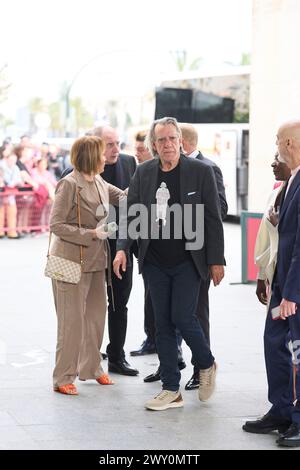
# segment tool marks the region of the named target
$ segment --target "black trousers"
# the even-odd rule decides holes
[[[115,275],[112,268],[112,283],[114,302],[114,310],[112,299],[111,290],[108,286],[107,292],[108,296],[108,321],[109,343],[106,350],[110,362],[115,362],[125,358],[124,346],[126,337],[127,327],[127,305],[132,287],[133,259],[132,253],[127,257],[127,267],[126,272],[122,274],[122,280],[118,279]],[[112,262],[116,253],[116,240],[109,240]]]
[[[155,344],[155,324],[153,308],[148,282],[146,277],[143,274],[144,288],[144,330],[147,338],[149,342]]]
[[[207,280],[203,280],[201,279],[199,295],[197,308],[196,315],[199,321],[207,341],[210,346],[210,334],[209,311],[209,289],[211,280],[209,276]]]

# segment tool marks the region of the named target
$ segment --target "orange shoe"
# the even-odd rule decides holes
[[[108,374],[103,373],[100,377],[96,378],[96,380],[99,384],[104,385],[111,385],[115,383],[109,378]]]
[[[76,386],[73,384],[66,384],[66,385],[54,387],[54,391],[64,394],[69,395],[78,395],[78,392]]]

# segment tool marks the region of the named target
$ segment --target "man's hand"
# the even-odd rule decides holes
[[[282,320],[286,320],[289,316],[295,315],[296,313],[297,306],[295,302],[289,301],[283,298],[280,304],[280,316]]]
[[[117,278],[122,279],[122,274],[121,276],[120,267],[123,274],[126,270],[126,264],[127,262],[126,255],[125,251],[121,250],[120,250],[116,252],[116,254],[115,258],[113,262],[113,268],[114,272],[117,277]]]
[[[257,283],[256,294],[259,301],[260,302],[264,305],[267,305],[267,301],[266,286],[265,281],[260,279],[257,279]]]
[[[278,211],[276,212],[274,207],[272,206],[271,206],[268,211],[268,218],[272,225],[275,227],[278,225],[279,219],[279,213]]]
[[[209,268],[210,272],[210,276],[213,281],[214,285],[215,286],[219,285],[222,280],[224,276],[224,266],[222,265],[211,265]]]

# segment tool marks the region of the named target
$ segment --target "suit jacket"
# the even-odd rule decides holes
[[[204,204],[204,245],[201,249],[195,250],[191,250],[191,256],[200,275],[205,280],[208,276],[208,265],[224,265],[224,246],[223,231],[217,189],[213,171],[211,167],[197,160],[188,158],[182,155],[180,157],[180,193],[181,205],[188,204],[192,206],[193,220],[193,228],[195,224],[196,205],[200,204]],[[158,158],[139,164],[129,187],[128,198],[128,208],[135,204],[142,204],[147,207],[148,219],[147,223],[150,228],[151,220],[151,205],[156,205],[156,197],[158,173],[160,163]],[[139,271],[142,271],[144,260],[151,239],[140,238],[139,243],[139,251],[138,255]],[[132,242],[128,235],[127,238],[120,238],[117,242],[117,249],[121,250],[126,250]],[[130,223],[133,217],[127,217]],[[141,227],[144,221],[141,218]]]
[[[300,304],[300,173],[299,170],[291,184],[286,197],[285,196],[286,189],[283,195],[280,210],[278,227],[279,239],[277,265],[277,274],[276,278],[283,298]]]
[[[203,155],[200,151],[197,156],[195,158],[208,165],[213,169],[214,174],[216,181],[217,188],[219,197],[221,213],[222,221],[226,218],[228,210],[228,207],[226,197],[224,184],[223,177],[221,170],[213,161],[203,156]]]
[[[120,153],[116,165],[114,186],[123,190],[128,188],[131,179],[135,171],[137,166],[136,161],[134,157],[129,155]],[[119,225],[119,214],[118,207],[116,207],[116,210],[112,211],[108,214],[108,222],[115,222]],[[111,251],[113,257],[115,252],[116,246],[116,242],[115,238],[110,238],[109,241]],[[62,173],[62,178],[69,174],[73,171],[73,167],[69,167]],[[138,244],[134,243],[131,248],[131,253],[134,253],[137,257],[137,245]],[[106,180],[105,169],[104,170],[101,176],[102,176],[103,180]]]
[[[136,169],[137,164],[135,158],[132,156],[124,154],[119,154],[119,156],[116,165],[116,177],[115,186],[121,189],[126,189],[129,185],[131,179]],[[74,170],[70,167],[65,169],[62,175],[62,179]],[[105,173],[104,171],[103,179],[105,180]]]
[[[128,188],[132,177],[134,174],[137,166],[135,158],[132,156],[124,154],[120,154],[116,163],[115,174],[115,179],[113,183],[115,186],[123,190]],[[117,206],[116,211],[112,211],[109,215],[108,220],[110,222],[115,221],[119,226],[119,211]],[[112,257],[114,257],[116,249],[116,238],[110,238],[109,241]],[[138,250],[137,248],[137,244],[136,242],[132,244],[130,252],[131,254],[134,253],[136,257]],[[102,175],[103,179],[106,180],[105,169]],[[128,258],[128,263],[131,264],[131,255]]]
[[[50,253],[78,263],[80,260],[80,245],[83,245],[83,261],[84,259],[83,272],[89,272],[102,270],[107,267],[107,252],[106,241],[98,239],[94,239],[89,229],[95,229],[99,223],[104,225],[107,221],[109,204],[117,205],[126,197],[123,191],[107,183],[98,174],[95,178],[96,185],[101,198],[101,204],[98,195],[93,197],[88,185],[92,185],[84,179],[80,172],[74,170],[59,181],[56,189],[55,198],[50,217],[50,231],[54,233],[55,237]],[[80,204],[81,224],[82,228],[78,228],[77,205],[77,187],[80,195]]]
[[[130,182],[132,177],[135,172],[137,166],[135,158],[132,156],[120,153],[116,165],[116,171],[115,176],[116,178],[114,184],[117,187],[124,190],[124,189],[128,188]],[[102,178],[105,180],[105,170]]]

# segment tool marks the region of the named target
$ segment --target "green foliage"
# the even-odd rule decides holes
[[[242,53],[242,56],[240,65],[250,65],[251,63],[251,54],[249,53]]]
[[[7,64],[5,64],[0,70],[0,103],[5,101],[7,98],[9,90],[12,84],[8,82],[8,80],[5,74],[5,70],[7,66]]]
[[[191,62],[189,61],[188,52],[185,50],[181,50],[177,51],[170,51],[170,53],[175,63],[176,68],[178,72],[189,71],[197,70],[200,68],[203,58],[199,57],[194,58]]]
[[[34,97],[28,102],[28,107],[30,115],[30,132],[35,133],[37,130],[34,122],[34,118],[37,113],[47,113],[51,119],[50,131],[55,136],[65,136],[65,104],[63,98],[63,92],[61,100],[47,103],[40,97]],[[76,97],[70,100],[70,104],[72,113],[72,123],[71,128],[72,134],[77,135],[81,129],[87,129],[93,126],[93,116],[86,108],[81,98]]]
[[[87,111],[80,97],[75,97],[70,101],[72,109],[74,110],[74,126],[76,130],[76,134],[79,134],[78,133],[81,128],[86,129],[90,129],[93,125],[93,117],[91,113]]]

